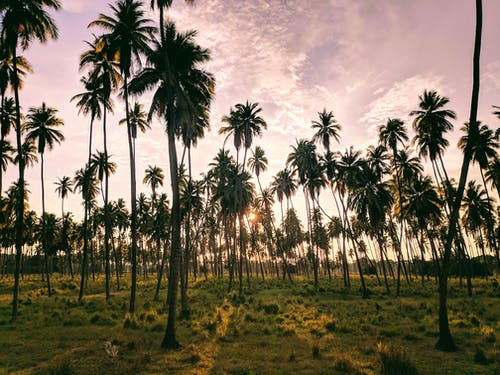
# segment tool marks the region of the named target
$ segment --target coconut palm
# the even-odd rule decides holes
[[[338,123],[334,117],[333,112],[323,109],[323,112],[318,112],[319,120],[314,120],[312,123],[312,128],[316,130],[316,132],[313,137],[313,141],[317,142],[321,142],[326,151],[329,152],[330,150],[330,140],[333,139],[338,142],[340,141],[339,131],[341,130],[341,126]]]
[[[173,23],[166,23],[161,26],[164,40],[152,40],[152,48],[147,57],[147,64],[130,83],[130,91],[139,94],[154,88],[155,90],[148,116],[149,120],[156,114],[166,126],[168,141],[170,177],[172,189],[171,224],[172,230],[170,280],[168,290],[168,296],[169,310],[166,334],[162,343],[162,347],[176,347],[178,343],[175,336],[175,317],[180,265],[180,232],[181,228],[179,198],[179,181],[178,164],[175,140],[176,134],[183,134],[180,130],[183,125],[192,126],[198,119],[208,114],[206,110],[213,95],[214,80],[211,74],[202,69],[202,65],[209,60],[210,56],[207,50],[200,47],[194,42],[195,32],[178,33]]]
[[[56,187],[55,191],[61,199],[61,217],[63,218],[65,217],[64,206],[64,201],[66,197],[67,197],[69,193],[73,192],[73,182],[70,177],[66,176],[62,176],[64,177],[59,178],[57,182],[55,182]]]
[[[492,214],[492,206],[491,201],[488,197],[484,189],[474,181],[469,181],[462,201],[462,208],[464,212],[462,220],[466,229],[473,234],[482,252],[485,268],[488,273],[488,269],[485,252],[483,230],[487,225]]]
[[[14,158],[12,156],[15,151],[15,150],[12,146],[9,141],[5,140],[0,140],[0,194],[1,196],[2,186],[2,177],[3,173],[7,170],[8,164],[14,162]]]
[[[237,164],[239,161],[239,151],[242,145],[244,150],[244,155],[242,165],[244,171],[246,160],[247,151],[251,146],[255,136],[261,136],[262,130],[267,128],[267,125],[265,121],[260,115],[261,109],[257,103],[251,103],[247,100],[245,104],[240,103],[235,105],[235,109],[231,108],[229,116],[223,116],[222,121],[228,125],[219,129],[219,134],[233,135],[233,141],[237,154]]]
[[[157,166],[153,166],[149,165],[145,171],[145,176],[143,180],[143,183],[148,185],[151,187],[153,200],[155,200],[156,194],[156,190],[159,186],[163,186],[164,174],[162,168],[161,168]]]
[[[453,129],[453,125],[450,121],[456,118],[455,112],[444,108],[450,100],[446,97],[442,97],[435,91],[425,91],[419,98],[419,109],[410,112],[410,116],[414,117],[413,126],[416,133],[413,142],[418,146],[419,156],[429,157],[434,169],[436,179],[439,183],[444,180],[448,181],[446,170],[442,159],[442,155],[449,143],[444,134]],[[441,176],[439,165],[437,163],[438,159],[445,178]]]
[[[464,155],[457,192],[453,204],[449,221],[448,230],[443,256],[443,260],[439,280],[439,338],[436,344],[437,349],[445,351],[452,351],[456,350],[456,346],[452,337],[449,327],[447,308],[447,282],[449,261],[451,257],[451,249],[453,241],[456,235],[460,207],[467,179],[469,165],[472,159],[472,147],[468,144],[465,148]],[[476,24],[473,63],[473,83],[471,105],[469,123],[469,137],[473,138],[478,131],[477,115],[478,107],[480,76],[480,59],[482,24],[482,0],[476,0]]]
[[[57,110],[47,106],[42,102],[42,106],[37,108],[35,107],[30,108],[26,117],[25,129],[27,133],[26,138],[27,141],[32,141],[37,143],[37,148],[41,161],[41,186],[42,208],[42,232],[44,231],[45,207],[44,170],[44,154],[47,148],[51,151],[55,144],[64,140],[64,136],[62,132],[56,128],[64,125],[64,121],[56,116]],[[45,241],[45,237],[42,236],[42,248],[47,264],[47,253],[49,250]],[[46,269],[48,291],[49,297],[51,296],[50,277],[48,269]]]
[[[137,268],[137,223],[136,200],[136,188],[135,151],[133,145],[133,128],[130,118],[130,113],[128,97],[128,84],[134,64],[139,60],[141,55],[149,50],[148,43],[150,36],[156,29],[150,25],[150,20],[145,18],[145,12],[140,1],[133,0],[118,0],[116,5],[110,5],[113,16],[100,14],[98,19],[89,24],[89,27],[96,26],[109,32],[103,36],[108,42],[110,55],[119,55],[119,65],[123,78],[123,95],[125,106],[130,165],[131,185],[131,250],[132,280],[129,312],[134,314],[135,304]]]
[[[0,0],[0,26],[4,44],[8,54],[12,56],[13,66],[12,86],[14,90],[14,95],[16,110],[16,141],[18,154],[22,155],[21,124],[21,118],[19,94],[18,57],[18,48],[26,50],[34,40],[44,43],[51,39],[57,39],[58,31],[52,17],[48,12],[48,9],[58,10],[60,6],[59,0]],[[23,225],[24,200],[20,199],[18,203],[16,219],[16,259],[12,311],[12,321],[17,318],[20,267],[23,238]],[[19,157],[18,169],[20,190],[23,191],[25,182],[23,157]]]

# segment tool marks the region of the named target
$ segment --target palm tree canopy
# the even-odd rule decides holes
[[[147,129],[151,129],[150,128],[149,120],[146,113],[143,109],[142,105],[136,102],[129,111],[129,120],[131,131],[132,138],[137,139],[137,132],[138,128],[142,133],[145,133]],[[126,118],[119,120],[119,125],[127,124],[127,119]]]
[[[267,125],[264,119],[259,115],[262,110],[257,103],[251,103],[247,100],[245,104],[240,103],[235,105],[235,109],[231,108],[229,116],[223,116],[222,121],[228,125],[219,129],[219,134],[232,134],[235,148],[239,150],[243,144],[245,149],[250,148],[255,136],[261,136],[262,130],[267,128]]]
[[[6,47],[13,51],[19,43],[23,49],[27,49],[30,43],[35,39],[44,44],[49,38],[57,39],[58,35],[58,30],[51,16],[45,8],[56,10],[60,9],[60,0],[0,0],[1,28],[5,38]]]
[[[148,121],[156,114],[163,122],[167,117],[167,109],[169,105],[176,114],[176,123],[167,123],[167,131],[181,136],[186,145],[196,143],[196,139],[203,136],[203,129],[208,128],[208,112],[214,92],[214,85],[215,81],[212,75],[200,67],[210,59],[209,51],[202,48],[194,42],[195,31],[179,33],[173,23],[167,21],[162,28],[165,32],[165,41],[153,38],[152,47],[147,56],[147,64],[130,83],[129,92],[140,95],[150,90],[155,90],[148,115]]]
[[[444,149],[448,146],[449,142],[445,139],[443,135],[454,128],[450,120],[455,119],[456,115],[454,111],[442,108],[449,103],[449,98],[439,96],[436,91],[429,91],[425,90],[423,95],[419,96],[419,109],[414,111],[410,112],[410,116],[415,117],[413,123],[413,127],[416,132],[413,142],[417,144],[419,148],[419,154],[423,156],[427,156],[432,160],[434,160],[443,153]]]
[[[263,149],[259,146],[256,146],[253,152],[252,151],[252,155],[248,160],[247,164],[251,171],[254,172],[257,177],[260,176],[260,173],[266,170],[268,164],[268,160]]]
[[[56,116],[57,110],[47,106],[44,102],[41,107],[35,108],[36,107],[30,108],[26,117],[25,130],[27,131],[26,140],[37,141],[38,146],[37,148],[39,153],[43,154],[47,146],[50,151],[52,149],[55,143],[59,143],[65,139],[63,133],[56,128],[64,125],[64,121],[57,117]]]
[[[159,186],[163,186],[164,174],[162,168],[161,168],[157,166],[153,166],[149,165],[145,171],[145,176],[142,183],[150,185],[153,191],[154,192],[155,192],[157,187]]]
[[[61,199],[65,199],[68,195],[71,191],[72,193],[73,182],[70,177],[66,176],[62,176],[64,177],[59,178],[57,182],[55,182],[56,187],[55,191]]]
[[[112,162],[110,159],[111,155],[107,155],[106,153],[100,151],[96,151],[91,158],[90,167],[96,176],[99,181],[103,181],[107,172],[108,175],[113,174],[116,172],[117,167],[116,163]]]
[[[7,169],[9,163],[13,163],[15,159],[11,156],[14,154],[15,150],[12,146],[9,141],[5,140],[0,140],[0,166],[1,170],[5,172]]]
[[[22,144],[21,148],[21,152],[23,163],[25,168],[28,167],[33,166],[34,164],[38,162],[37,150],[37,146],[35,145],[34,141],[30,140],[27,140]],[[14,159],[14,163],[17,164],[19,163],[19,155],[17,152]]]
[[[150,20],[144,18],[145,12],[142,6],[142,2],[134,0],[120,0],[114,5],[110,5],[113,15],[109,16],[101,13],[97,19],[89,24],[89,27],[97,26],[109,32],[104,37],[108,39],[110,50],[110,55],[119,54],[120,71],[127,77],[134,62],[139,62],[139,56],[149,50],[148,43],[150,40],[150,35],[156,31],[156,27],[150,26]]]
[[[379,127],[379,140],[381,144],[393,151],[393,153],[396,153],[398,143],[403,145],[408,139],[405,126],[403,121],[399,119],[391,119],[389,118],[386,124]]]
[[[474,232],[484,226],[488,221],[491,216],[491,211],[492,207],[491,200],[487,198],[486,191],[474,181],[469,181],[462,201],[462,209],[464,210],[463,221],[466,228]]]
[[[467,145],[470,141],[472,152],[472,161],[478,163],[481,169],[487,169],[489,161],[497,157],[497,149],[499,148],[499,144],[493,132],[486,124],[482,124],[478,120],[478,132],[475,134],[471,134],[469,123],[465,123],[461,130],[465,133],[460,139],[457,146],[464,152]]]
[[[337,121],[334,116],[333,112],[329,111],[328,112],[325,107],[322,112],[318,112],[319,120],[314,120],[312,123],[312,128],[316,130],[316,132],[313,137],[313,142],[321,142],[326,151],[329,151],[330,147],[330,140],[335,139],[338,143],[340,139],[339,132],[341,129],[341,125]]]

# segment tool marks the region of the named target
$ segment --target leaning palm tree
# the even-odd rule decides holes
[[[128,93],[128,84],[134,64],[139,60],[141,55],[149,50],[148,43],[151,35],[156,29],[150,25],[150,20],[145,17],[145,12],[140,1],[133,0],[118,0],[116,5],[110,5],[113,16],[100,14],[97,20],[93,21],[89,26],[97,26],[109,32],[103,36],[109,42],[109,52],[111,56],[115,55],[119,56],[119,65],[123,78],[123,97],[125,104],[125,108],[129,149],[131,185],[131,250],[132,280],[129,312],[134,314],[135,306],[137,267],[137,235],[136,185],[135,152],[133,146],[132,125],[130,121],[130,115]]]
[[[49,39],[57,39],[58,31],[53,19],[46,9],[58,10],[60,6],[59,0],[0,0],[0,29],[3,36],[5,48],[12,57],[13,65],[13,75],[11,84],[14,89],[14,96],[16,108],[16,141],[18,154],[22,155],[21,124],[21,118],[19,94],[18,57],[18,47],[26,50],[35,39],[44,44]],[[24,200],[19,198],[16,219],[16,246],[15,275],[12,310],[12,321],[17,318],[19,286],[19,277],[23,239]],[[25,182],[23,158],[19,157],[18,169],[20,190],[23,191]]]
[[[63,218],[65,217],[64,206],[64,201],[66,197],[67,197],[69,193],[73,192],[73,182],[70,177],[66,176],[62,176],[64,177],[59,178],[57,182],[55,182],[56,187],[55,191],[61,199],[61,217]]]
[[[167,298],[169,307],[167,327],[162,346],[166,348],[173,348],[178,346],[175,327],[177,295],[179,278],[181,246],[180,235],[181,228],[179,194],[179,171],[175,138],[182,126],[193,126],[198,119],[208,115],[207,110],[213,95],[214,81],[212,75],[203,69],[201,65],[209,60],[210,56],[207,50],[200,47],[194,42],[195,32],[178,33],[173,23],[167,23],[161,26],[165,36],[163,41],[153,40],[152,48],[147,57],[147,64],[144,68],[130,84],[130,91],[140,94],[154,88],[155,90],[148,116],[149,120],[156,114],[166,125],[168,141],[170,177],[172,189],[171,224],[171,248],[170,273]]]
[[[472,145],[468,143],[465,147],[458,188],[454,200],[449,221],[445,246],[443,256],[443,260],[439,280],[439,338],[436,344],[437,349],[445,351],[455,351],[456,347],[449,328],[447,308],[447,282],[449,261],[451,257],[451,249],[456,233],[461,203],[466,184],[469,165],[472,159]],[[482,25],[482,0],[476,0],[476,24],[473,63],[473,83],[471,103],[469,123],[469,135],[472,139],[478,131],[477,117],[480,79],[480,60]]]
[[[339,133],[341,126],[334,117],[333,112],[323,109],[323,112],[318,112],[319,120],[314,120],[312,123],[312,128],[316,130],[316,132],[313,137],[313,141],[317,142],[321,142],[326,151],[329,152],[330,150],[330,140],[333,139],[338,142],[340,138]]]
[[[56,116],[57,110],[47,106],[42,102],[42,106],[37,108],[30,108],[26,117],[25,129],[27,133],[26,138],[27,141],[32,141],[37,143],[37,148],[41,161],[41,187],[42,209],[42,233],[44,233],[45,207],[44,170],[44,154],[46,149],[52,150],[55,144],[64,140],[64,134],[56,128],[64,125],[64,121]],[[51,292],[49,272],[47,268],[47,253],[49,250],[44,236],[42,236],[42,249],[44,253],[46,268],[48,293],[51,297]]]

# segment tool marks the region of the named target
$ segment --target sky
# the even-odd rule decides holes
[[[418,97],[426,89],[437,90],[439,94],[450,98],[449,109],[456,111],[455,131],[449,134],[450,146],[444,158],[450,176],[458,179],[462,156],[456,146],[462,124],[468,120],[472,81],[472,60],[475,24],[475,2],[471,0],[299,0],[202,0],[191,6],[177,0],[167,14],[180,31],[197,30],[196,42],[210,50],[212,60],[205,66],[216,78],[215,97],[211,112],[211,130],[192,153],[194,177],[205,171],[225,139],[218,133],[222,116],[229,114],[230,107],[247,100],[259,103],[269,128],[253,144],[263,147],[269,160],[269,169],[261,175],[263,185],[267,186],[278,171],[284,167],[287,156],[296,139],[312,137],[311,123],[324,108],[332,112],[342,127],[340,144],[333,144],[331,149],[342,151],[351,145],[360,150],[377,143],[377,128],[391,118],[403,119],[412,138],[410,111],[418,108]],[[57,179],[65,175],[72,177],[85,164],[87,156],[89,119],[82,115],[71,98],[84,90],[80,80],[84,74],[78,70],[80,54],[88,47],[83,43],[101,30],[86,27],[102,13],[110,14],[107,0],[61,0],[63,10],[53,14],[59,30],[59,39],[45,45],[35,44],[22,53],[32,64],[34,72],[28,76],[21,94],[22,111],[45,104],[57,109],[64,122],[65,141],[45,154],[46,210],[60,215],[60,201],[54,190]],[[483,0],[483,33],[481,57],[481,82],[478,119],[496,129],[500,121],[491,114],[493,105],[500,105],[500,22],[500,1]],[[117,172],[110,177],[110,199],[121,197],[130,202],[130,181],[126,128],[117,124],[124,116],[123,102],[115,98],[115,113],[108,121],[108,151],[118,166]],[[163,125],[155,120],[147,133],[137,135],[137,191],[150,192],[142,182],[146,166],[155,164],[163,168],[167,178],[161,191],[170,196],[167,141]],[[30,208],[41,212],[40,166],[36,165],[25,172],[31,193]],[[79,219],[82,215],[81,196],[76,193],[68,198],[65,204]],[[102,124],[95,122],[94,150],[102,150]],[[4,178],[4,188],[17,178],[17,167],[9,167]],[[330,196],[325,192],[320,199],[326,207],[331,207]],[[297,209],[302,210],[302,193],[295,198]],[[134,98],[149,109],[148,97]],[[158,14],[147,11],[156,25]],[[478,175],[476,167],[472,171],[472,178]]]

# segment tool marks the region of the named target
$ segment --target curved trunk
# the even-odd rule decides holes
[[[465,148],[459,183],[451,214],[444,252],[442,267],[439,277],[439,338],[436,344],[436,349],[447,351],[455,351],[456,347],[449,328],[447,308],[447,284],[449,261],[451,257],[451,249],[456,230],[459,216],[459,212],[467,178],[469,165],[472,158],[472,145],[468,143]],[[476,25],[473,64],[473,84],[469,125],[469,139],[473,139],[478,131],[477,115],[480,79],[480,56],[481,44],[482,22],[482,0],[476,0]]]
[[[45,270],[47,285],[48,293],[49,298],[52,294],[50,279],[50,274],[48,258],[49,256],[47,253],[48,249],[47,248],[46,229],[45,222],[45,197],[44,174],[44,153],[42,152],[40,153],[41,159],[41,188],[42,210],[42,240],[41,238],[42,245],[42,249],[44,256]]]

